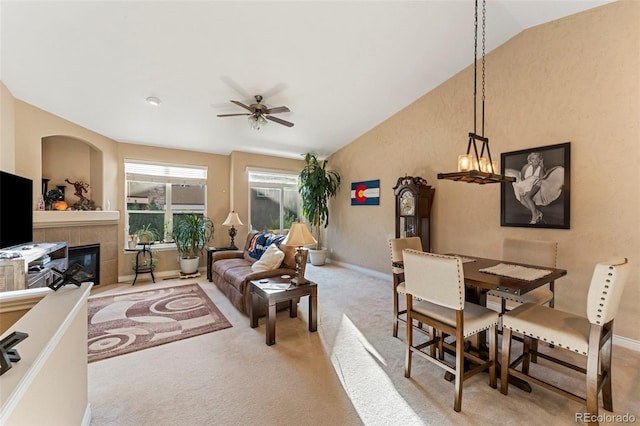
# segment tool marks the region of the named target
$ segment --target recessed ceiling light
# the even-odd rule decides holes
[[[146,97],[146,102],[154,106],[158,106],[160,105],[162,101],[157,97],[150,96],[152,97]]]

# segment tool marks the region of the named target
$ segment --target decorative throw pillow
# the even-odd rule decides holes
[[[256,235],[253,237],[248,248],[249,256],[257,260],[261,258],[267,247],[274,243],[279,244],[286,237],[283,235],[274,234],[269,232],[265,232]]]
[[[273,270],[278,268],[281,264],[286,254],[278,248],[275,244],[270,244],[264,252],[260,259],[252,264],[251,268],[253,272],[259,272]]]

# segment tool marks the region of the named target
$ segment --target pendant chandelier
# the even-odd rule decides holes
[[[458,157],[458,171],[450,173],[438,173],[437,178],[480,184],[506,182],[514,182],[516,178],[499,175],[497,162],[492,159],[489,147],[489,139],[484,134],[485,90],[485,40],[486,18],[486,0],[482,1],[482,89],[481,134],[477,130],[477,55],[478,33],[478,0],[475,0],[475,12],[474,27],[475,31],[474,44],[474,82],[473,105],[474,118],[473,131],[469,133],[469,139],[466,152]],[[481,148],[478,152],[478,142],[481,143]]]

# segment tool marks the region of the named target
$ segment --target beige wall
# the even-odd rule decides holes
[[[0,80],[0,170],[6,171],[12,173],[14,172],[15,164],[15,107],[14,109],[15,99],[5,85]]]
[[[258,168],[291,172],[292,171],[298,173],[304,165],[303,159],[298,160],[240,152],[231,152],[230,161],[231,166],[230,173],[232,185],[232,199],[231,203],[232,207],[239,215],[244,225],[239,227],[237,235],[235,238],[236,246],[241,247],[244,243],[249,230],[249,190],[247,168]],[[229,243],[228,231],[225,227],[224,231],[226,236],[225,245]]]
[[[329,245],[334,259],[388,273],[388,235],[394,233],[394,198],[392,189],[398,177],[406,174],[423,177],[436,188],[433,210],[433,252],[456,252],[489,257],[499,256],[501,240],[506,237],[552,240],[559,242],[558,266],[568,270],[568,275],[557,282],[556,308],[585,313],[586,296],[594,264],[616,255],[629,257],[633,267],[615,330],[616,334],[640,340],[639,320],[640,242],[640,179],[637,172],[640,159],[640,3],[624,1],[611,4],[527,30],[486,56],[487,90],[486,135],[490,138],[493,158],[504,152],[571,141],[571,230],[500,227],[500,187],[496,185],[479,185],[437,180],[436,173],[455,171],[457,155],[466,149],[467,133],[473,130],[472,94],[473,68],[466,69],[332,156],[331,164],[342,173],[345,185],[332,205]],[[381,206],[350,206],[349,186],[350,182],[379,178],[381,182]]]
[[[207,204],[207,215],[213,220],[215,228],[214,237],[211,245],[218,246],[228,245],[228,235],[226,230],[221,224],[225,219],[229,211],[229,157],[225,155],[214,154],[121,143],[118,146],[118,158],[117,162],[119,195],[113,208],[125,212],[124,197],[125,180],[124,165],[124,159],[164,162],[178,164],[189,164],[208,167]],[[159,258],[157,271],[177,271],[179,268],[176,250],[159,251],[154,256]],[[132,275],[131,266],[132,253],[121,253],[119,265],[119,276]],[[119,247],[124,247],[125,225],[123,215],[121,218],[118,240]],[[200,260],[201,267],[206,264],[204,256]]]
[[[33,205],[36,206],[38,198],[41,192],[41,182],[43,166],[42,140],[54,136],[83,141],[102,153],[102,165],[92,163],[91,173],[95,173],[96,168],[102,176],[102,194],[98,190],[100,186],[96,186],[97,196],[94,200],[98,205],[102,206],[106,204],[106,200],[115,200],[118,195],[116,183],[117,175],[117,160],[116,151],[117,143],[113,140],[63,119],[17,99],[15,103],[15,173],[32,179],[34,187],[33,193],[34,197]],[[74,162],[69,160],[66,156],[60,155],[60,162],[67,166],[72,173],[74,170]]]
[[[439,252],[463,252],[471,255],[500,256],[500,242],[505,236],[559,241],[558,265],[570,273],[557,283],[557,308],[583,313],[593,263],[617,255],[628,256],[634,266],[616,327],[616,334],[640,340],[640,331],[634,326],[638,319],[640,246],[640,184],[636,171],[640,165],[640,27],[640,2],[621,1],[527,30],[487,55],[487,135],[490,139],[495,159],[503,152],[571,141],[572,147],[571,230],[499,227],[500,188],[494,184],[483,186],[436,180],[436,173],[453,171],[458,154],[466,148],[467,133],[472,130],[472,68],[466,69],[330,157],[330,166],[342,172],[343,186],[337,198],[331,201],[331,220],[325,244],[330,247],[332,259],[389,274],[387,237],[394,232],[394,201],[392,189],[399,175],[424,176],[436,189],[433,211],[433,250]],[[41,138],[53,135],[65,135],[89,142],[104,153],[104,199],[110,199],[112,208],[123,211],[123,158],[209,165],[208,212],[216,225],[214,245],[228,245],[227,229],[220,225],[232,207],[247,225],[249,200],[246,166],[299,171],[303,161],[236,152],[226,156],[121,144],[15,99],[15,144],[5,126],[11,114],[0,113],[3,127],[0,164],[8,163],[4,156],[15,148],[15,172],[39,181],[41,176]],[[371,179],[381,179],[381,201],[380,206],[350,207],[350,182]],[[160,270],[175,270],[175,251],[161,252]],[[119,274],[130,274],[129,257],[119,256]],[[3,104],[14,99],[3,85],[0,92]],[[240,226],[237,240],[242,243],[249,228]],[[124,225],[120,223],[118,247],[123,247]]]

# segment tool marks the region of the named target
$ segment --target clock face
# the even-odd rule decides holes
[[[413,194],[409,191],[405,191],[401,196],[400,202],[401,214],[405,216],[415,215],[415,198]]]

